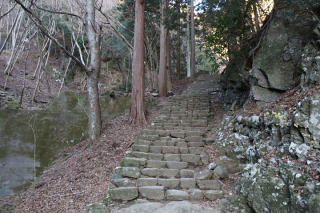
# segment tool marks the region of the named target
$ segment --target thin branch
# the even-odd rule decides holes
[[[15,8],[17,4],[16,4],[6,12],[4,14],[0,15],[0,19],[1,19],[7,15]]]
[[[97,8],[97,9],[100,13],[102,15],[107,19],[108,23],[113,30],[125,43],[130,49],[133,49],[133,47],[127,39],[112,25],[110,21],[110,17],[105,14],[101,9],[102,8]]]
[[[79,36],[75,37],[74,33],[72,33],[72,37],[76,46],[78,49],[81,61],[84,65],[86,64],[83,58],[83,56],[81,48],[77,41],[78,37]]]
[[[0,55],[1,55],[7,43],[8,42],[11,35],[15,27],[20,16],[20,9],[19,12],[17,14],[13,24],[10,30],[9,31],[9,32],[0,50]]]
[[[32,21],[40,30],[43,34],[55,43],[58,47],[62,49],[65,54],[73,59],[81,68],[87,72],[89,72],[89,69],[85,66],[83,65],[81,61],[70,52],[55,38],[51,35],[50,34],[46,28],[42,25],[41,21],[30,9],[26,8],[20,0],[13,0],[22,7],[27,13],[29,17]]]
[[[62,11],[57,11],[44,8],[41,7],[34,3],[33,4],[37,9],[47,12],[56,14],[65,15],[72,16],[78,18],[82,20],[82,19],[83,18],[78,15],[73,13]]]

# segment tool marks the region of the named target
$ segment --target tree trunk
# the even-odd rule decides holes
[[[181,29],[180,12],[180,2],[177,1],[177,4],[179,4],[177,8],[178,8],[177,11],[179,15],[178,17],[179,21],[178,19],[178,24],[177,41],[178,41],[177,43],[176,60],[176,69],[177,79],[180,80],[181,78],[181,64],[180,66],[181,62]]]
[[[171,74],[171,65],[170,50],[171,52],[170,45],[170,35],[168,30],[167,35],[167,55],[166,53],[167,59],[166,61],[167,65],[167,91],[172,91],[172,87]]]
[[[190,5],[191,3],[191,40],[191,59],[190,63],[191,71],[191,77],[195,77],[194,76],[196,72],[196,67],[195,62],[196,64],[195,55],[195,32],[194,15],[194,0],[191,0]]]
[[[95,142],[101,133],[101,113],[99,100],[98,87],[98,79],[100,71],[100,67],[101,63],[100,58],[100,36],[98,32],[99,30],[96,25],[95,18],[95,13],[94,0],[87,0],[86,7],[86,27],[88,40],[90,51],[90,61],[89,68],[87,72],[87,86],[89,106],[89,138],[91,143]]]
[[[191,43],[190,40],[190,12],[189,13],[190,9],[188,4],[187,11],[187,31],[186,29],[187,37],[187,77],[191,77],[191,63],[190,65],[191,60],[191,56],[190,43]]]
[[[133,72],[132,77],[132,95],[131,112],[130,114],[132,122],[138,124],[142,124],[146,123],[145,113],[144,100],[144,26],[145,14],[144,16],[145,0],[136,0],[135,5],[135,15],[134,38],[134,46],[132,64],[132,68]]]
[[[166,70],[167,64],[167,35],[168,37],[167,29],[165,25],[165,12],[167,8],[167,0],[162,0],[161,5],[161,22],[160,31],[161,29],[160,36],[160,59],[159,78],[159,94],[162,98],[163,97],[167,96],[167,68]]]

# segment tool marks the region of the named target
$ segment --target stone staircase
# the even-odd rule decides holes
[[[121,166],[115,169],[115,173],[112,177],[109,191],[109,195],[112,200],[121,201],[129,201],[139,198],[143,198],[149,200],[167,200],[171,201],[190,200],[214,200],[224,197],[220,182],[214,179],[211,170],[206,169],[209,162],[209,158],[205,149],[204,136],[207,130],[208,118],[210,115],[210,93],[215,85],[214,78],[209,76],[200,76],[197,81],[190,85],[188,89],[181,95],[168,98],[168,101],[161,111],[159,115],[150,128],[143,130],[136,140],[132,147],[132,151],[128,152],[126,156],[121,163]]]

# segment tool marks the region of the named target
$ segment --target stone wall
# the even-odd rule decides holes
[[[281,110],[275,111],[265,111],[258,115],[248,116],[225,117],[222,128],[219,134],[219,141],[220,145],[226,147],[226,150],[231,150],[229,155],[233,156],[243,162],[243,168],[241,174],[241,180],[236,187],[239,197],[234,197],[229,208],[229,212],[237,212],[240,208],[239,200],[246,204],[248,208],[256,212],[317,212],[320,206],[320,148],[319,144],[320,140],[320,94],[316,94],[301,101],[292,110],[286,111]]]

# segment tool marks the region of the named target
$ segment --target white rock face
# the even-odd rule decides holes
[[[306,157],[310,148],[309,146],[305,144],[301,144],[299,145],[292,142],[291,143],[289,147],[289,152],[293,155],[295,155],[300,158]]]

